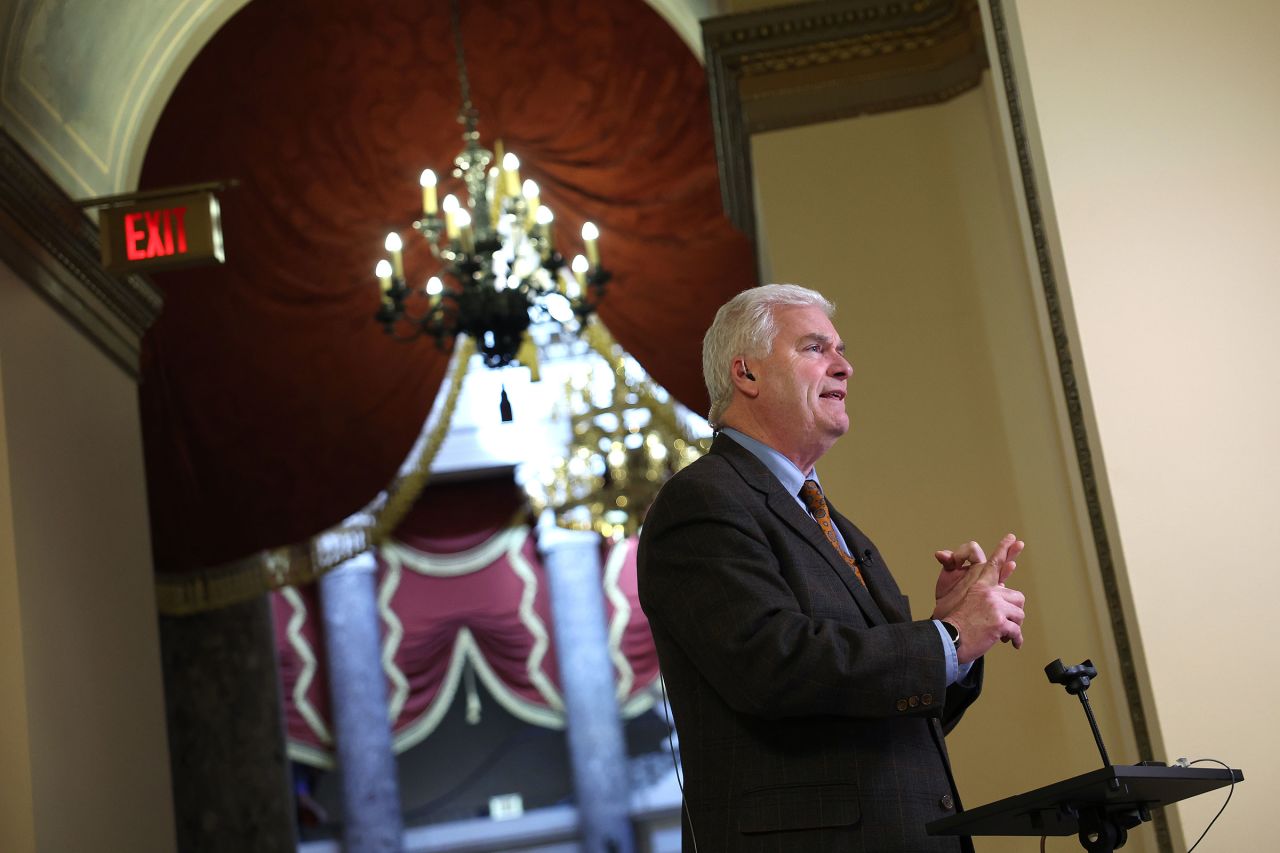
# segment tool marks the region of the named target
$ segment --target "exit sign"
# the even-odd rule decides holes
[[[224,257],[218,201],[210,191],[155,199],[126,206],[103,208],[99,213],[99,228],[102,263],[107,271],[115,273],[155,271],[209,263],[223,263]]]

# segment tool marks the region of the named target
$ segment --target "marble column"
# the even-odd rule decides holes
[[[617,700],[613,665],[608,652],[606,613],[601,570],[601,538],[595,533],[565,530],[547,525],[539,529],[539,546],[548,575],[556,646],[568,722],[567,734],[584,842],[583,853],[635,853],[634,833],[629,816],[629,792],[625,744]]]
[[[320,590],[337,759],[342,791],[344,853],[398,853],[402,848],[403,824],[388,710],[386,680],[381,664],[380,620],[376,598],[376,558],[368,551],[321,577]]]
[[[286,755],[270,600],[263,598],[191,616],[160,616],[160,634],[178,847],[184,853],[296,853],[294,805]]]

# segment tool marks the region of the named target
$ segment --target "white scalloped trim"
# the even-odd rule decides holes
[[[280,592],[293,610],[286,628],[286,634],[290,644],[304,665],[292,691],[292,698],[295,706],[312,732],[322,744],[333,744],[333,739],[324,721],[307,696],[317,670],[317,661],[309,644],[300,631],[308,616],[308,608],[294,587],[283,587]]]

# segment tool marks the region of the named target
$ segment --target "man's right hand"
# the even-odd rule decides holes
[[[950,622],[960,631],[960,644],[957,652],[959,663],[965,664],[976,660],[997,642],[1010,641],[1016,649],[1021,647],[1025,599],[1023,593],[1005,586],[1004,582],[1016,566],[1014,559],[1025,545],[1011,533],[1002,539],[989,559],[975,543],[969,543],[969,553],[963,555],[964,547],[953,553],[938,552],[943,568],[938,585],[940,595],[932,618]]]

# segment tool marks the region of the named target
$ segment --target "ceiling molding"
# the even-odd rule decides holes
[[[139,378],[141,337],[160,313],[162,301],[159,293],[147,280],[135,275],[115,277],[104,272],[99,258],[97,229],[87,216],[5,130],[0,127],[0,259],[132,377]]]
[[[944,102],[978,85],[988,64],[977,0],[911,0],[902,3],[879,0],[821,0],[814,2],[708,19],[703,22],[703,38],[724,207],[732,222],[754,240],[755,228],[749,137],[756,133]]]

